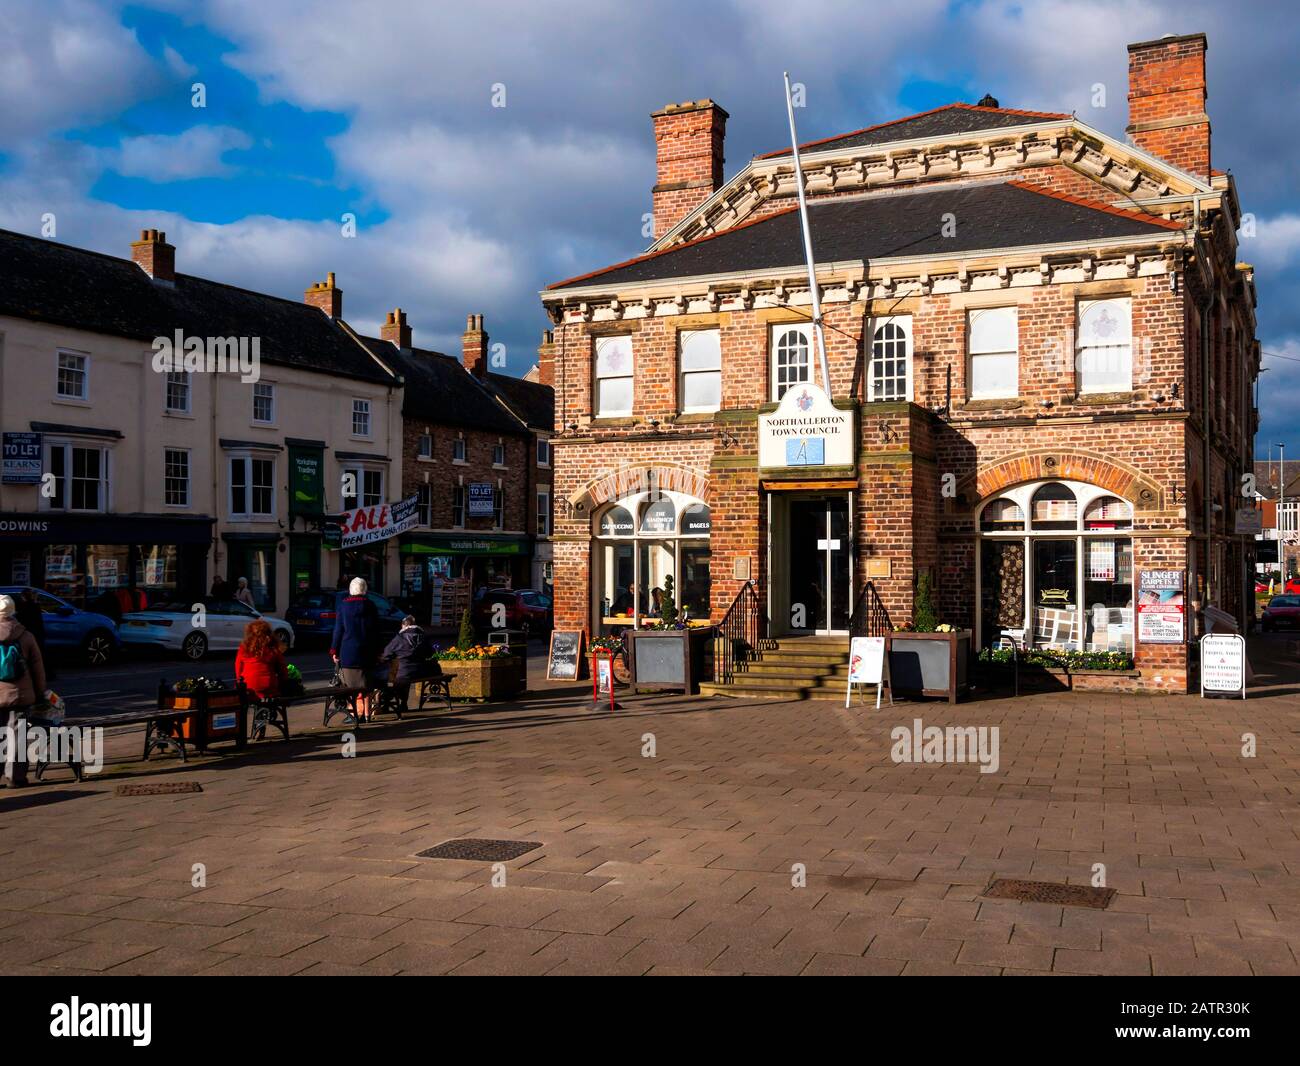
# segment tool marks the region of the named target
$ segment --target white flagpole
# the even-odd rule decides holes
[[[802,231],[813,312],[815,342],[822,381],[828,397],[832,396],[832,391],[825,346],[819,288],[816,282],[814,260],[801,165],[794,116],[789,75],[785,71],[784,76],[785,89]]]

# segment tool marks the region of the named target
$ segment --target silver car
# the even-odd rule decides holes
[[[243,639],[245,626],[259,618],[269,623],[275,637],[286,652],[293,647],[294,629],[283,619],[262,613],[236,600],[207,598],[194,604],[176,603],[164,604],[152,609],[124,614],[119,629],[120,640],[126,646],[152,646],[177,651],[191,661],[201,660],[209,651],[236,651]]]

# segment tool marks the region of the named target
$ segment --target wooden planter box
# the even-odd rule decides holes
[[[700,626],[681,630],[627,630],[623,635],[629,649],[629,659],[633,688],[652,690],[680,690],[688,694],[698,694],[700,681],[712,678],[714,626]]]
[[[517,656],[502,656],[491,659],[475,660],[439,660],[441,671],[450,679],[450,693],[453,698],[481,700],[503,699],[515,696],[524,691],[525,685],[521,677],[520,664]]]
[[[896,695],[942,697],[955,704],[969,690],[969,671],[972,633],[968,629],[949,633],[921,633],[901,632],[891,634],[887,639],[890,661],[890,683],[892,692]]]
[[[193,744],[202,752],[210,742],[234,739],[241,747],[245,740],[246,708],[240,688],[211,691],[201,689],[191,693],[177,694],[168,685],[160,684],[158,703],[159,709],[172,709],[181,710],[193,708],[195,713],[176,722],[173,732]]]

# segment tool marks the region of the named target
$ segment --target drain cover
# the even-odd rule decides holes
[[[986,898],[1006,899],[1102,909],[1106,908],[1116,894],[1116,889],[1013,879],[995,879],[983,894]]]
[[[146,783],[128,784],[121,785],[116,788],[116,794],[120,796],[137,796],[162,795],[203,792],[202,787],[196,782],[183,782]]]
[[[417,857],[444,859],[454,859],[485,862],[502,862],[516,858],[542,846],[540,842],[466,838],[446,841],[427,850],[417,853]]]

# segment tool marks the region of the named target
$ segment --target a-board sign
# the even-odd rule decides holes
[[[1207,693],[1239,695],[1244,699],[1246,690],[1245,638],[1238,634],[1212,634],[1202,636],[1200,644],[1201,672],[1201,693],[1204,697]]]
[[[547,680],[579,680],[582,675],[582,655],[585,642],[585,630],[566,630],[552,629],[547,665]]]
[[[846,709],[850,703],[853,686],[857,684],[863,685],[873,684],[877,685],[876,706],[880,707],[882,688],[888,681],[888,670],[886,654],[886,641],[884,637],[852,637],[850,643],[849,677],[846,689]],[[890,696],[892,705],[892,684]]]

